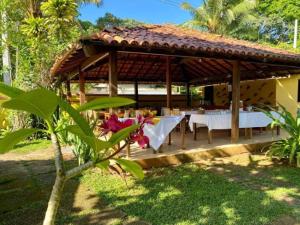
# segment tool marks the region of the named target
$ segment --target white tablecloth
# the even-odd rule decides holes
[[[167,116],[161,117],[159,122],[155,125],[146,124],[144,127],[143,132],[144,130],[144,135],[148,137],[150,142],[150,145],[153,149],[158,150],[159,148],[164,142],[168,136],[171,131],[175,128],[177,124],[179,124],[184,117],[185,116],[182,115],[178,116]]]
[[[231,129],[231,118],[232,116],[230,111],[230,113],[226,112],[227,113],[207,114],[192,114],[189,121],[189,125],[191,130],[193,131],[193,123],[199,124],[201,126],[206,125],[210,131],[211,130],[226,129]],[[239,128],[246,128],[267,127],[272,121],[272,120],[262,112],[240,112],[239,121]],[[275,117],[279,118],[279,115],[275,112],[271,112]]]
[[[195,110],[190,110],[192,111],[181,111],[181,115],[189,116],[193,114],[199,114],[199,112]]]

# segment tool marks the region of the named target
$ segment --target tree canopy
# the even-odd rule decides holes
[[[5,24],[1,19],[0,27],[0,31],[7,33],[8,38],[5,43],[9,52],[14,83],[16,85],[26,89],[38,86],[49,86],[49,71],[56,57],[71,43],[78,39],[80,35],[89,33],[89,26],[84,26],[78,21],[79,9],[80,4],[86,4],[91,3],[100,5],[102,1],[98,0],[26,0],[22,1],[14,0],[2,0],[0,7],[0,11],[1,15],[5,14],[7,17],[7,21]],[[2,47],[4,47],[4,43],[2,40]]]
[[[124,27],[131,27],[143,24],[143,23],[133,19],[124,19],[117,17],[110,13],[106,13],[103,17],[99,17],[96,22],[96,26],[101,29],[103,29],[109,27],[117,26]]]
[[[278,19],[279,18],[282,18],[287,21],[291,22],[296,19],[300,19],[300,1],[294,0],[275,0],[277,1],[271,0],[260,0],[259,9],[260,13],[266,16],[272,16],[276,15]]]

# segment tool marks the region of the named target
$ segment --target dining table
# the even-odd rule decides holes
[[[149,139],[149,144],[155,151],[159,151],[162,145],[169,136],[169,144],[171,144],[171,138],[170,134],[178,124],[180,124],[181,138],[181,148],[184,148],[184,136],[185,128],[184,115],[171,115],[169,116],[162,116],[157,118],[159,118],[159,122],[155,124],[145,124],[144,128],[143,129],[144,133]]]
[[[180,145],[182,149],[184,149],[185,139],[186,122],[185,117],[184,115],[167,115],[165,116],[158,116],[153,118],[153,124],[144,124],[143,130],[145,137],[146,135],[149,139],[149,146],[153,148],[154,152],[154,153],[161,152],[162,152],[161,147],[168,137],[169,139],[167,144],[171,144],[171,133],[176,127],[176,126],[180,125],[180,131],[181,135],[180,140]],[[137,118],[118,118],[122,121],[126,120],[127,119],[132,119],[136,121],[137,123]]]
[[[192,113],[190,114],[189,123],[190,130],[194,133],[194,140],[197,140],[196,131],[197,127],[208,127],[208,142],[212,144],[212,130],[226,130],[231,129],[232,124],[231,123],[232,115],[231,111],[227,110],[212,110],[210,111],[206,111],[202,114]],[[239,116],[239,128],[246,128],[246,133],[249,138],[252,138],[252,128],[262,128],[266,127],[272,123],[272,119],[262,112],[250,111],[240,111]],[[270,113],[276,118],[280,118],[279,114],[275,112]],[[277,134],[279,134],[279,129],[277,129]]]

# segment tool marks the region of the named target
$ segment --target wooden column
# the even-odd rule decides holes
[[[191,107],[191,101],[190,88],[190,84],[188,83],[186,83],[186,93],[187,107]]]
[[[117,90],[118,89],[117,84],[118,80],[117,82],[118,77],[117,70],[117,53],[115,52],[109,52],[109,60],[108,64],[109,74],[109,84],[108,82],[109,88],[109,95],[110,97],[114,97],[117,96],[118,93]],[[114,112],[113,108],[110,108],[109,111],[109,113],[113,113]]]
[[[171,108],[172,89],[172,85],[171,87],[172,81],[171,67],[170,62],[170,57],[167,57],[166,60],[166,80],[167,96],[167,108]]]
[[[240,62],[238,61],[234,61],[233,64],[232,86],[232,118],[231,125],[232,123],[231,130],[231,142],[234,143],[238,142],[239,136],[239,118],[240,98]]]
[[[68,100],[70,103],[72,96],[70,85],[70,81],[68,79],[65,84],[66,88],[67,101]]]
[[[117,96],[117,77],[118,79],[117,72],[117,53],[115,52],[109,52],[109,66],[108,64],[109,70],[109,95],[110,97]]]
[[[138,104],[139,99],[138,86],[138,82],[139,81],[135,80],[134,87],[135,101],[136,101],[135,106],[136,109],[140,108],[139,107],[139,102]]]
[[[80,68],[79,75],[79,91],[80,105],[84,104],[86,100],[85,89],[85,80],[83,72],[82,72]]]

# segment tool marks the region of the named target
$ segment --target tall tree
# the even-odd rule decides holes
[[[96,22],[96,26],[100,29],[102,29],[115,26],[124,27],[131,27],[143,24],[143,23],[136,20],[130,19],[124,19],[117,17],[114,15],[110,13],[106,13],[103,17],[99,17]]]
[[[44,81],[40,83],[40,77],[43,81],[43,77],[48,76],[50,67],[56,55],[60,53],[64,47],[79,37],[83,30],[79,30],[80,25],[77,21],[77,10],[80,4],[92,4],[101,5],[102,0],[21,0],[0,0],[0,24],[1,38],[0,42],[1,46],[1,76],[6,84],[10,84],[15,77],[22,79],[13,83],[20,84],[24,89],[28,85],[36,84],[38,83],[43,85]],[[51,2],[53,7],[50,12],[41,12],[41,4]],[[63,10],[67,11],[67,15],[52,15],[55,11],[55,7],[58,7],[58,11]],[[76,15],[73,17],[66,18],[71,10],[76,10]],[[57,32],[46,35],[49,30]],[[36,36],[35,33],[40,33],[42,36]],[[59,9],[59,7],[66,7],[66,9]],[[65,38],[67,34],[71,38]],[[41,58],[39,54],[44,55]],[[51,17],[52,21],[49,20]]]
[[[12,80],[11,73],[11,60],[8,42],[7,19],[7,14],[5,10],[1,12],[3,13],[2,14],[1,17],[3,25],[2,38],[1,42],[2,48],[2,66],[3,82],[6,84],[11,85]]]
[[[182,8],[190,12],[193,18],[182,25],[194,28],[199,29],[213,33],[222,34],[231,34],[237,31],[243,27],[247,27],[248,26],[256,21],[256,17],[254,15],[254,9],[256,8],[257,4],[256,0],[204,0],[203,4],[196,8],[187,2],[182,3]]]
[[[2,59],[2,70],[3,82],[6,84],[11,85],[12,78],[11,77],[11,57],[10,53],[9,44],[8,34],[9,32],[8,15],[7,8],[8,10],[10,4],[8,0],[5,0],[1,1],[0,9],[1,19],[1,39]]]
[[[258,7],[259,14],[261,19],[260,32],[260,39],[270,42],[274,43],[283,42],[288,42],[292,40],[293,32],[294,20],[300,18],[300,1],[290,0],[260,0]]]
[[[287,21],[292,22],[296,19],[300,19],[300,1],[294,0],[275,0],[277,1],[271,0],[260,0],[259,5],[259,9],[262,14],[267,16],[272,15],[277,15],[278,18],[283,18]]]

